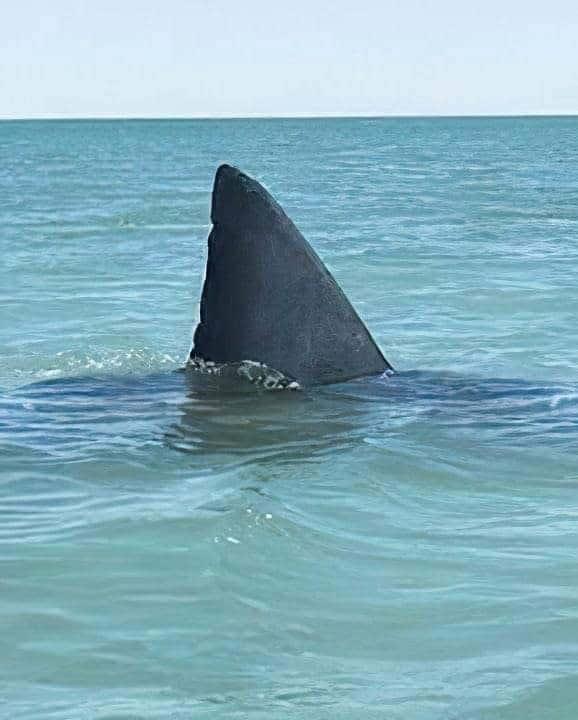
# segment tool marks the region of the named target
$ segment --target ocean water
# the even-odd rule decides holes
[[[447,720],[577,718],[578,703],[578,119],[572,118],[0,122],[0,717],[13,720],[260,718]],[[220,162],[234,163],[267,184],[323,258],[399,373],[391,379],[375,378],[300,392],[225,391],[176,371],[187,357],[203,278],[211,182]]]

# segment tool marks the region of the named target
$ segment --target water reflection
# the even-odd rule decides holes
[[[366,421],[367,409],[364,403],[342,401],[338,392],[324,391],[320,389],[270,392],[256,389],[245,381],[228,378],[211,378],[193,373],[184,373],[186,392],[179,414],[178,422],[172,424],[166,435],[168,445],[183,452],[209,454],[214,461],[241,461],[245,458],[251,462],[268,462],[275,461],[294,462],[323,455],[328,452],[338,453],[354,443],[356,434]]]

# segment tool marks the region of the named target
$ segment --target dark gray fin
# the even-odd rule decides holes
[[[331,383],[381,373],[392,369],[343,292],[315,252],[279,205],[261,185],[234,167],[223,165],[217,171],[213,190],[211,216],[213,227],[208,240],[208,257],[200,311],[200,322],[195,331],[191,357],[217,362],[258,361],[303,384]]]

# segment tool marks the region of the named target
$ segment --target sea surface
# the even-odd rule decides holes
[[[4,720],[174,720],[214,718],[378,720],[576,719],[578,702],[578,118],[549,118],[0,122],[0,717]],[[229,388],[179,372],[190,348],[204,271],[212,178],[221,161],[237,165],[263,182],[281,202],[345,290],[397,372],[393,378],[374,378],[298,392],[258,392],[251,386]]]

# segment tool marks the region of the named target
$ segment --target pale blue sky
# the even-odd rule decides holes
[[[282,115],[368,115],[578,113],[578,0],[488,0],[482,3],[475,0],[282,0],[4,0],[0,14],[0,117],[166,117]]]

